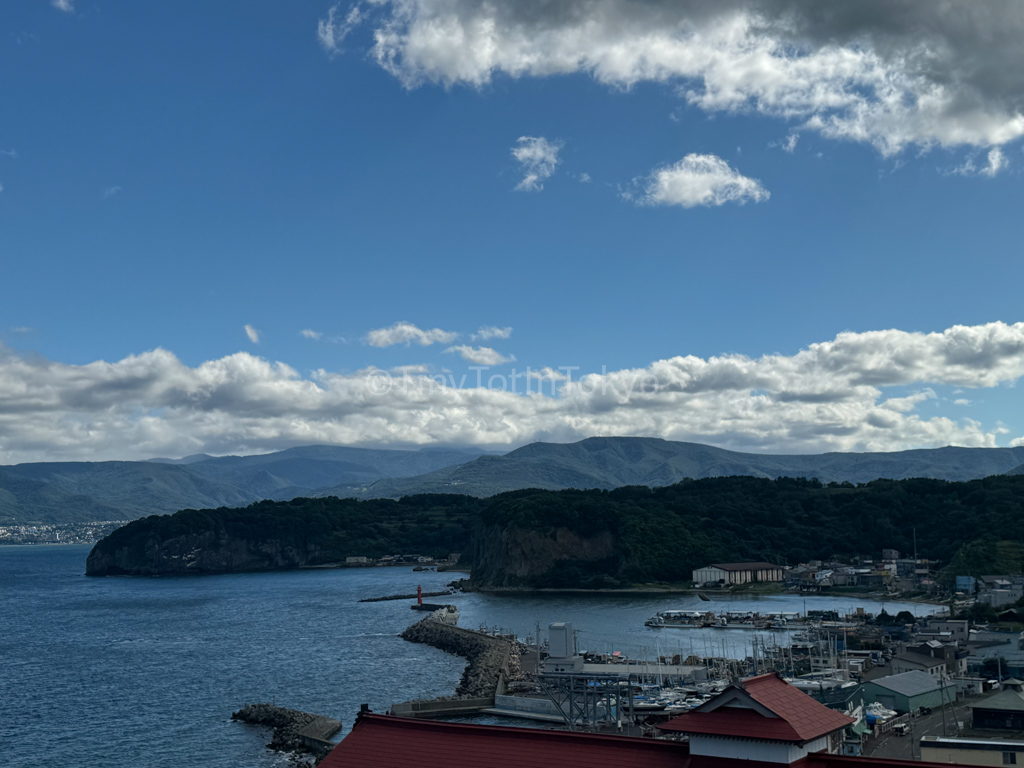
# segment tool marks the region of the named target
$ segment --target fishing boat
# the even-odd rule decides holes
[[[659,612],[645,622],[645,626],[656,628],[699,628],[709,626],[713,616],[699,611],[685,610],[668,610]]]

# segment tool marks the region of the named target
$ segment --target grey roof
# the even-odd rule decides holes
[[[914,670],[899,674],[876,679],[870,682],[878,686],[909,697],[931,692],[939,689],[939,684],[932,676],[925,672],[918,670]]]
[[[1024,697],[1015,691],[1009,690],[1005,690],[994,694],[980,701],[969,705],[973,709],[987,709],[1003,711],[1024,711]]]
[[[935,658],[929,655],[913,652],[905,652],[897,655],[893,660],[905,664],[911,664],[927,668],[932,668],[945,665],[944,660]]]

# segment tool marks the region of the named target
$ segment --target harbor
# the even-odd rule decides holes
[[[635,735],[652,735],[661,723],[700,707],[738,680],[775,673],[793,687],[823,702],[850,697],[870,670],[886,665],[902,646],[909,628],[888,625],[886,604],[876,613],[861,606],[807,608],[803,598],[803,611],[763,607],[757,610],[729,608],[702,597],[702,608],[663,608],[638,624],[651,635],[653,653],[631,654],[622,650],[590,650],[581,639],[587,635],[570,621],[551,622],[545,628],[537,621],[528,636],[484,621],[475,629],[453,626],[459,614],[452,606],[411,605],[432,611],[402,636],[468,658],[463,680],[454,696],[391,704],[390,713],[397,716],[439,718],[480,716],[537,723],[574,730],[608,731]],[[864,724],[886,718],[887,710],[861,708],[855,713]],[[931,606],[923,621],[936,620],[945,613],[939,606]],[[453,602],[475,596],[455,594]]]

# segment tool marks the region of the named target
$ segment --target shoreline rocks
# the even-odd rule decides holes
[[[240,710],[231,714],[231,719],[272,729],[272,740],[265,746],[274,751],[295,753],[297,755],[310,754],[317,763],[335,746],[327,740],[340,729],[342,723],[324,717],[267,703],[247,704]]]

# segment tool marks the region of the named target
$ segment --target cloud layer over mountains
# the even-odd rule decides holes
[[[980,388],[1015,382],[1024,374],[1024,324],[994,323],[925,334],[895,330],[844,334],[791,355],[695,357],[684,356],[655,361],[645,368],[567,377],[573,371],[493,369],[463,375],[371,369],[345,374],[318,370],[305,377],[291,367],[241,352],[191,368],[162,348],[109,363],[100,361],[79,367],[21,355],[0,346],[0,463],[65,459],[134,459],[160,455],[247,453],[315,443],[411,446],[438,443],[510,448],[535,440],[568,441],[594,435],[641,435],[706,442],[728,448],[795,453],[831,450],[886,450],[947,445],[993,446],[1000,430],[987,429],[973,420],[922,416],[918,405],[934,397],[930,385]],[[910,388],[900,396],[885,395],[884,387]]]
[[[998,146],[1024,135],[1024,6],[1014,0],[971,2],[900,0],[865,0],[855,3],[830,3],[817,0],[631,0],[527,0],[481,3],[471,0],[369,0],[342,14],[338,4],[320,24],[321,43],[325,24],[340,39],[351,30],[353,18],[373,29],[372,54],[380,65],[411,88],[426,82],[484,87],[500,75],[516,78],[584,73],[613,88],[628,88],[646,81],[672,86],[686,103],[707,112],[750,111],[785,119],[798,127],[832,137],[871,143],[887,155],[911,145]]]

